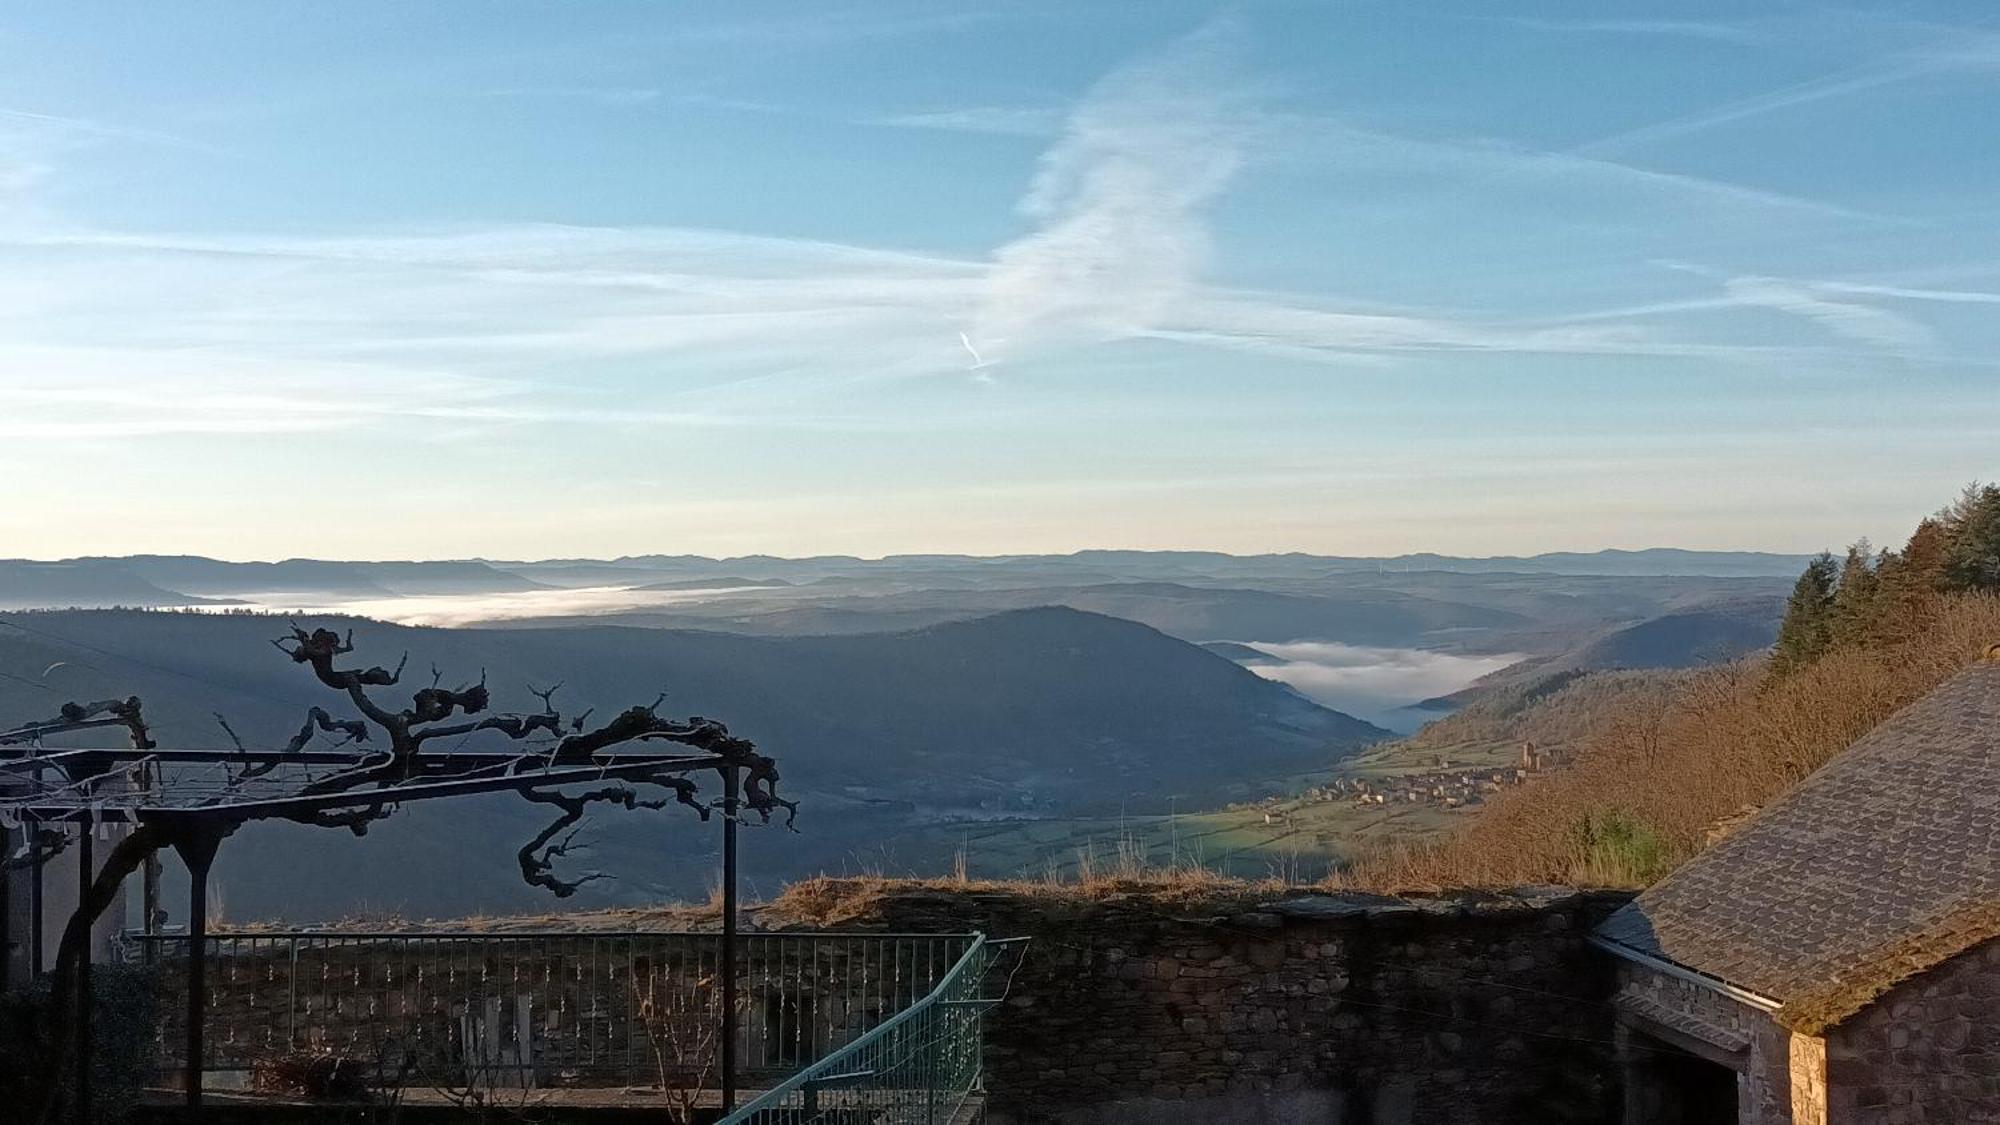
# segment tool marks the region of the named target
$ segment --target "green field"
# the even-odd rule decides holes
[[[1365,844],[1437,833],[1460,821],[1468,812],[1427,804],[1362,804],[1349,797],[1310,799],[1299,795],[1339,777],[1379,778],[1435,770],[1436,749],[1418,751],[1394,741],[1364,752],[1334,768],[1267,782],[1267,790],[1288,795],[1169,814],[1017,820],[942,825],[922,832],[924,846],[963,856],[968,873],[984,877],[1069,878],[1133,867],[1199,866],[1235,876],[1309,881],[1322,877]],[[1517,750],[1511,745],[1454,748],[1448,752],[1452,765],[1475,769],[1511,765]]]

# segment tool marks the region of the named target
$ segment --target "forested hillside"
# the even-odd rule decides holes
[[[1346,878],[1363,886],[1500,885],[1539,881],[1643,885],[1694,854],[1745,813],[1762,806],[1902,706],[1909,704],[2000,641],[2000,487],[1975,485],[1915,530],[1902,550],[1878,552],[1859,542],[1840,561],[1827,554],[1813,560],[1798,580],[1773,654],[1715,668],[1678,673],[1670,681],[1599,682],[1584,677],[1511,709],[1505,698],[1447,721],[1466,732],[1540,728],[1578,734],[1568,767],[1532,784],[1497,796],[1475,820],[1442,841],[1388,847],[1358,863]]]
[[[950,850],[910,844],[910,835],[949,817],[1138,812],[1343,755],[1388,733],[1313,703],[1284,686],[1143,625],[1063,608],[1046,607],[885,635],[789,638],[617,627],[467,630],[413,628],[363,620],[310,620],[352,632],[358,652],[391,667],[407,651],[413,691],[433,666],[452,684],[485,676],[499,710],[537,707],[528,685],[562,683],[565,711],[604,713],[664,693],[663,711],[716,717],[778,759],[789,792],[803,801],[798,834],[766,833],[747,849],[746,872],[767,883],[826,870],[943,871]],[[0,614],[0,717],[40,719],[66,700],[142,696],[157,739],[170,748],[228,748],[218,714],[249,744],[280,745],[315,703],[345,717],[350,709],[269,645],[286,623],[263,615],[121,611]],[[513,871],[512,852],[547,819],[543,810],[510,797],[411,805],[361,838],[275,825],[249,825],[224,850],[217,866],[232,910],[310,918],[370,906],[429,912],[493,909],[537,901]],[[598,901],[698,895],[706,890],[715,835],[687,818],[611,814],[591,818],[592,863],[620,876],[585,890]]]

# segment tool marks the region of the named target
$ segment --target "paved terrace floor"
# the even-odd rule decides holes
[[[642,1088],[597,1088],[498,1091],[478,1106],[444,1091],[429,1088],[405,1090],[399,1097],[372,1103],[307,1100],[291,1096],[231,1091],[207,1091],[200,1111],[188,1109],[179,1090],[152,1089],[145,1092],[133,1118],[138,1125],[191,1125],[208,1122],[246,1125],[373,1121],[392,1108],[397,1123],[463,1122],[483,1109],[489,1113],[526,1113],[542,1123],[659,1122],[673,1119],[666,1112],[680,1103],[657,1090]],[[976,1125],[984,1119],[984,1097],[975,1094],[936,1125]],[[696,1123],[714,1122],[722,1116],[719,1091],[703,1091],[695,1109]],[[747,1102],[764,1091],[740,1091],[739,1102]]]

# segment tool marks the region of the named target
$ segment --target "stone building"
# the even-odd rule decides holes
[[[1876,728],[1705,852],[1611,916],[1596,931],[1597,943],[1620,958],[1616,1006],[1627,1125],[1729,1122],[1802,1125],[2000,1122],[2000,645],[1993,653]]]

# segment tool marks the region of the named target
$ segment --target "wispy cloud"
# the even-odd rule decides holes
[[[39,230],[0,238],[0,372],[23,410],[31,389],[43,432],[80,432],[78,418],[95,411],[94,430],[119,427],[162,433],[246,428],[245,414],[267,416],[273,428],[393,427],[418,418],[475,430],[549,419],[685,425],[869,426],[846,411],[797,405],[804,391],[830,392],[843,382],[943,372],[962,367],[963,348],[954,335],[979,300],[982,264],[826,243],[675,229],[521,226],[372,237],[161,236]],[[242,390],[259,382],[296,376],[295,393],[259,404],[233,390],[220,401],[187,394],[205,378]],[[62,411],[52,387],[95,387],[96,398]],[[466,380],[436,402],[416,392],[435,376]],[[161,407],[149,420],[141,401]],[[128,421],[101,421],[122,409]]]
[[[1812,287],[1778,278],[1747,276],[1728,279],[1724,284],[1727,295],[1740,305],[1771,309],[1811,319],[1835,335],[1893,352],[1932,348],[1937,342],[1929,328],[1911,318],[1857,302],[1832,300],[1816,293]]]
[[[33,128],[73,138],[116,140],[217,154],[223,151],[210,145],[168,132],[110,124],[86,118],[0,107],[0,121]]]
[[[1213,24],[1099,81],[1071,113],[1061,136],[1045,154],[1020,209],[1036,229],[998,250],[970,336],[985,355],[1007,358],[1052,339],[1076,336],[1106,338],[1133,334],[1153,327],[1193,286],[1209,243],[1201,208],[1221,190],[1240,164],[1238,121],[1242,85],[1231,76],[1234,31],[1227,22]]]
[[[1695,264],[1663,260],[1655,265],[1715,281],[1721,293],[1575,313],[1561,319],[1564,324],[1581,325],[1602,321],[1637,322],[1662,316],[1741,309],[1766,309],[1804,318],[1839,338],[1867,345],[1873,349],[1906,356],[1937,352],[1940,342],[1929,326],[1912,317],[1846,298],[1857,296],[1896,297],[1919,300],[1947,300],[1977,303],[2000,302],[2000,295],[1892,287],[1819,280],[1805,280],[1758,275],[1733,275]]]
[[[1980,30],[1962,29],[1919,49],[1874,58],[1823,76],[1601,138],[1576,149],[1577,154],[1597,156],[1627,151],[1636,147],[1798,107],[1904,83],[1924,77],[1957,71],[2000,69],[2000,36]]]
[[[665,93],[658,88],[642,87],[543,86],[533,87],[518,87],[475,91],[473,97],[571,100],[589,102],[610,106],[640,105],[658,101]]]
[[[1530,30],[1565,33],[1657,36],[1696,39],[1714,42],[1756,43],[1768,40],[1767,34],[1738,24],[1702,21],[1662,19],[1558,19],[1502,16],[1481,18]]]
[[[1820,291],[1930,302],[1975,304],[2000,304],[2000,293],[1979,291],[1949,290],[1828,281],[1815,283],[1814,287]]]
[[[466,437],[548,422],[619,426],[865,430],[929,425],[925,418],[847,408],[845,387],[939,377],[989,377],[995,358],[987,341],[960,328],[994,309],[995,288],[1021,285],[1020,261],[988,262],[702,230],[523,226],[363,237],[161,236],[46,231],[0,239],[0,412],[18,432],[50,437],[374,430]],[[1850,341],[1905,350],[1927,343],[1921,327],[1823,286],[1763,278],[1733,279],[1721,295],[1523,323],[1474,313],[1349,307],[1201,283],[1178,250],[1135,261],[1113,254],[1103,285],[1126,286],[1121,270],[1174,269],[1164,290],[1094,296],[1087,277],[1033,275],[1041,285],[1012,339],[1036,345],[1127,338],[1369,366],[1431,352],[1685,356],[1755,360],[1769,347],[1707,340],[1647,322],[1666,312],[1757,305],[1808,318]],[[1062,244],[1035,253],[1084,253]]]
[[[1332,164],[1348,170],[1390,170],[1411,172],[1445,183],[1487,191],[1505,183],[1534,184],[1545,194],[1614,191],[1631,200],[1670,199],[1681,205],[1706,205],[1754,215],[1785,213],[1809,217],[1880,222],[1887,217],[1820,200],[1707,177],[1650,168],[1595,155],[1539,149],[1504,140],[1481,137],[1419,137],[1363,128],[1335,120],[1264,114],[1249,152],[1252,158]]]
[[[439,421],[463,421],[505,415],[521,388],[462,376],[295,359],[277,371],[260,357],[209,351],[179,354],[116,348],[9,346],[0,349],[0,367],[12,373],[0,383],[0,406],[14,435],[42,438],[106,438],[181,435],[303,434],[347,429],[398,417]]]
[[[952,109],[879,115],[860,118],[859,123],[885,127],[978,133],[1009,136],[1042,137],[1054,135],[1062,129],[1065,114],[1054,108],[991,106],[975,106]]]

